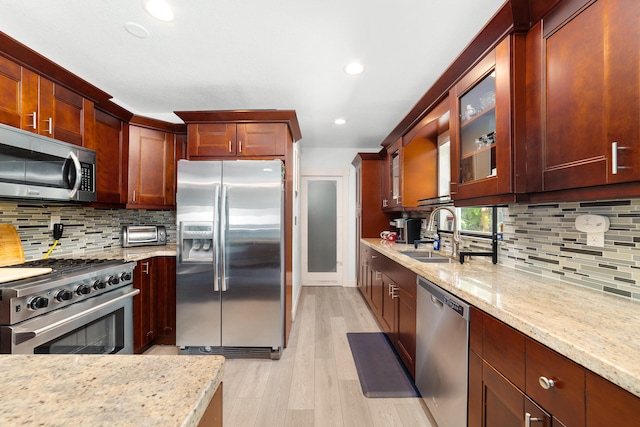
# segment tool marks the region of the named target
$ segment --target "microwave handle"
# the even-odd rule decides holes
[[[70,193],[69,196],[71,198],[75,197],[75,196],[78,191],[81,184],[82,174],[81,165],[79,160],[77,156],[73,152],[69,152],[69,155],[66,162],[72,161],[75,169],[76,174],[76,178]]]

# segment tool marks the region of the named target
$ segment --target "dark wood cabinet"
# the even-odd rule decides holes
[[[176,186],[175,168],[177,159],[176,142],[175,134],[165,131],[153,129],[131,124],[129,128],[128,190],[127,207],[170,208],[175,206],[175,196]]]
[[[22,128],[22,67],[14,62],[0,55],[0,123],[19,128]]]
[[[128,176],[128,156],[129,146],[124,137],[124,130],[125,124],[118,118],[101,110],[95,109],[95,135],[88,147],[96,151],[96,166],[97,176],[96,180],[97,196],[96,204],[125,204],[127,200]]]
[[[531,418],[531,426],[631,426],[636,424],[636,415],[640,410],[640,398],[621,388],[532,339],[527,337],[495,318],[473,307],[471,311],[469,365],[469,394],[468,410],[470,427],[487,426],[522,426],[527,416]]]
[[[525,388],[526,394],[552,414],[554,419],[554,426],[558,421],[565,425],[585,426],[585,369],[568,359],[532,340],[527,337],[526,344],[526,383]]]
[[[156,343],[164,345],[176,345],[176,262],[175,257],[158,257],[153,259],[154,263],[155,282],[157,287],[155,294],[156,298],[156,314],[155,318],[156,322]]]
[[[152,259],[147,259],[139,261],[134,271],[134,280],[133,284],[135,288],[140,290],[139,294],[134,296],[133,303],[134,346],[134,353],[142,353],[151,346],[156,335],[156,327],[155,314],[156,312],[155,295],[157,287],[153,281],[154,276]]]
[[[139,294],[134,297],[133,305],[134,343],[134,353],[142,353],[154,344],[175,345],[175,326],[176,322],[175,313],[175,257],[156,257],[139,261],[134,272],[134,287],[140,290]]]
[[[396,332],[397,324],[396,319],[398,310],[396,293],[399,286],[394,281],[385,274],[381,274],[382,278],[382,302],[380,311],[379,320],[383,330],[388,336],[392,343],[396,341]]]
[[[470,403],[468,426],[473,427],[517,427],[528,426],[551,427],[551,416],[541,408],[494,368],[483,360],[476,354],[471,351],[469,365],[470,380],[469,387],[469,395],[474,403],[478,403],[476,408],[472,408]]]
[[[36,73],[0,55],[0,122],[2,123],[80,146],[86,145],[93,139],[93,115],[94,106],[93,102],[79,94]]]
[[[530,192],[551,191],[629,182],[640,180],[640,51],[640,3],[633,0],[568,0],[563,2],[531,29],[527,36],[527,113],[528,177]],[[583,199],[590,196],[586,193],[582,193]]]
[[[362,254],[366,254],[366,258],[361,258],[360,270],[363,281],[360,290],[381,327],[388,336],[403,363],[412,376],[415,376],[416,326],[416,274],[369,247],[360,249]]]
[[[383,212],[381,203],[383,195],[382,187],[384,168],[384,158],[378,153],[358,153],[353,160],[352,163],[355,169],[356,185],[356,242],[360,245],[360,238],[379,238],[380,232],[389,228],[389,217]]]
[[[525,38],[523,34],[514,33],[505,38],[459,81],[449,92],[451,119],[451,196],[458,205],[463,205],[514,200],[514,194],[526,191],[523,180],[525,176],[524,135],[524,56]]]
[[[387,148],[385,170],[385,180],[383,185],[384,193],[382,204],[384,209],[392,209],[402,207],[402,195],[401,191],[402,187],[402,149],[403,149],[401,137]]]
[[[586,423],[587,427],[612,426],[620,427],[637,425],[638,414],[640,414],[640,398],[615,385],[603,378],[587,370],[586,375]]]
[[[375,251],[371,251],[370,271],[371,277],[371,292],[369,302],[370,307],[378,320],[381,317],[382,310],[384,286],[383,277],[383,268],[381,265],[382,255]]]
[[[189,158],[206,157],[252,157],[275,156],[286,156],[286,143],[287,127],[285,123],[197,123],[188,125],[188,152]]]

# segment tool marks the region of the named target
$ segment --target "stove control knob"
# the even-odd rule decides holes
[[[33,310],[44,308],[48,306],[48,298],[39,296],[35,296],[28,301],[28,307]]]
[[[128,281],[131,280],[132,276],[130,272],[122,272],[120,276],[120,280],[124,281]]]
[[[73,296],[72,292],[68,290],[60,290],[56,292],[54,296],[55,300],[59,302],[71,300]]]
[[[78,285],[76,289],[76,294],[81,295],[86,295],[90,293],[91,292],[91,288],[87,285]]]
[[[108,281],[109,285],[114,285],[119,283],[119,278],[116,276],[109,276]]]
[[[103,289],[106,288],[106,284],[104,281],[100,280],[95,280],[92,285],[95,290]]]

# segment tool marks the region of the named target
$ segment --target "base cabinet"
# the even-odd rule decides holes
[[[360,258],[360,269],[363,280],[360,290],[367,303],[374,314],[383,331],[387,334],[401,360],[411,375],[415,378],[416,324],[416,274],[397,263],[363,244],[360,253],[369,255]]]
[[[133,304],[134,348],[134,353],[142,353],[154,344],[175,345],[175,257],[156,257],[139,261],[134,272],[134,287],[140,290],[139,294],[134,297]]]
[[[637,415],[640,410],[640,398],[626,391],[561,355],[524,335],[500,321],[472,307],[470,328],[468,425],[472,427],[529,426],[540,427],[577,426],[633,426],[637,424]]]

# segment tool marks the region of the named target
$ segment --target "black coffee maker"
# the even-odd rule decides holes
[[[398,231],[398,237],[395,241],[399,243],[413,244],[415,240],[420,240],[421,219],[403,218],[395,220]]]

